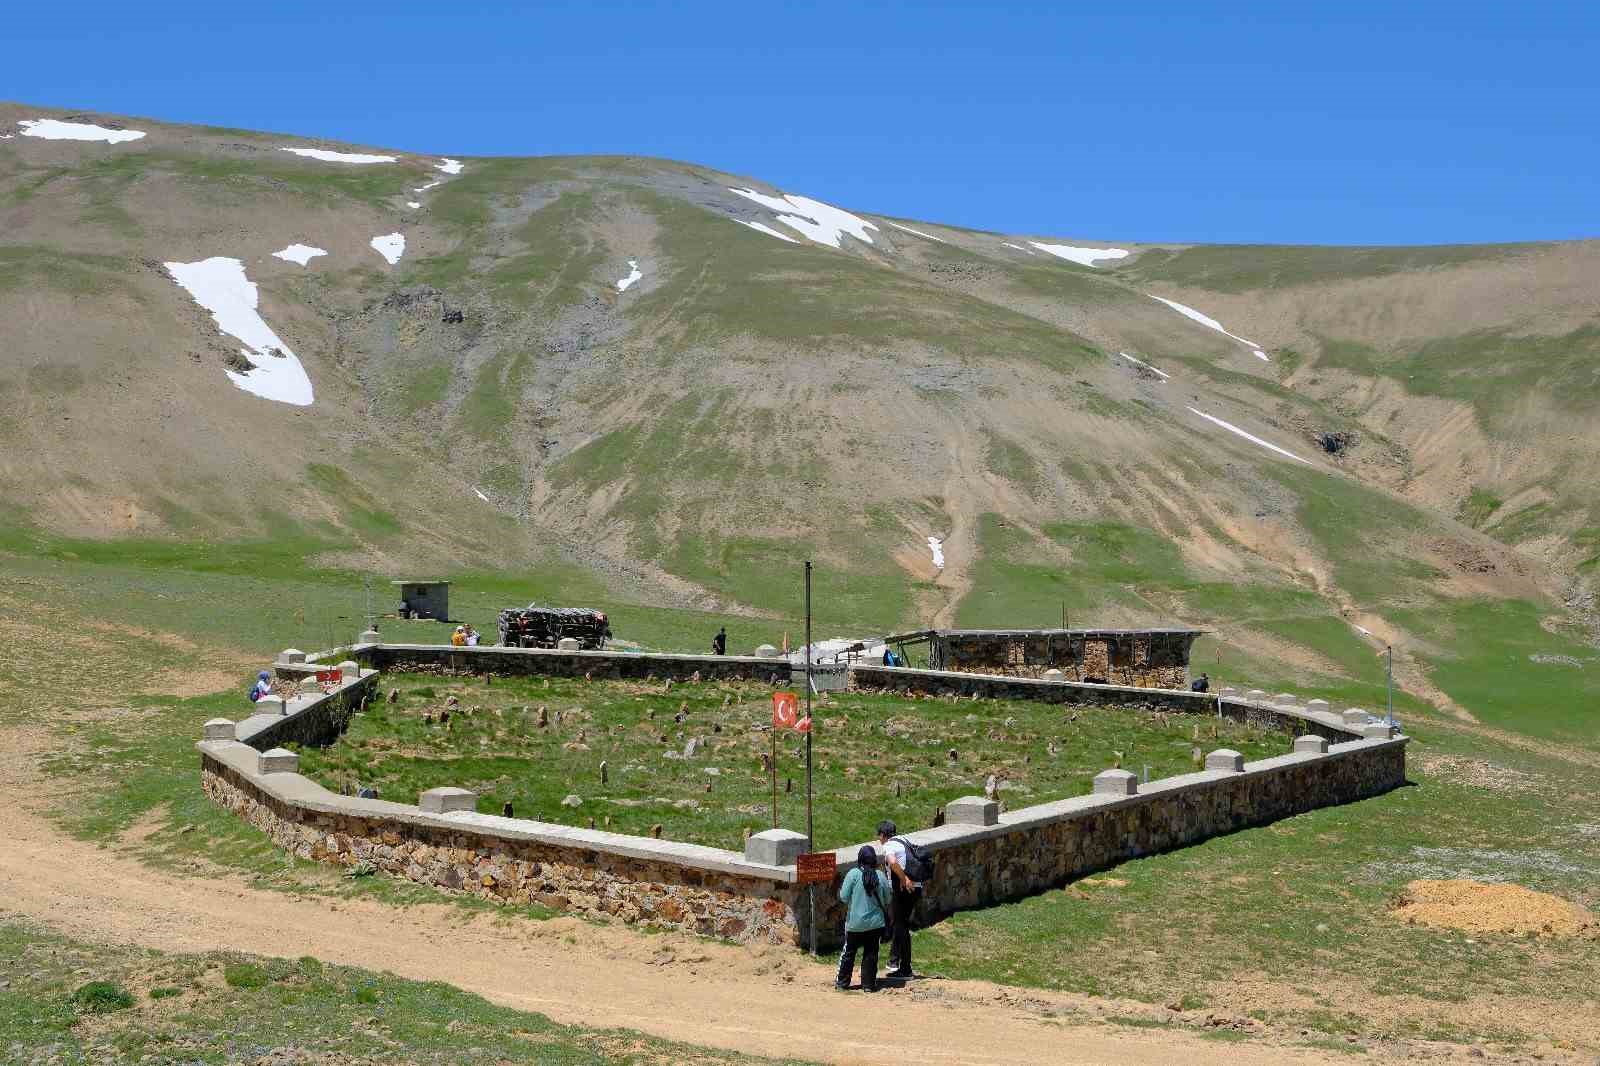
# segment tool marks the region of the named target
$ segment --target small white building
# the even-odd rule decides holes
[[[399,589],[399,602],[397,612],[401,618],[417,618],[445,621],[450,619],[448,604],[450,582],[431,580],[395,580],[390,583]]]

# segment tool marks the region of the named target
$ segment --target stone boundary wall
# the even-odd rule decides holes
[[[915,919],[922,926],[958,911],[1023,899],[1134,858],[1155,854],[1320,808],[1380,795],[1405,784],[1406,736],[1374,738],[1329,745],[1320,737],[1303,737],[1292,754],[1138,784],[1133,774],[1115,769],[1097,776],[1094,794],[1000,813],[996,802],[973,796],[946,806],[947,825],[904,834],[935,855],[935,877],[925,888]],[[853,865],[859,845],[835,851],[841,875]],[[843,920],[833,894],[822,929]],[[1235,752],[1213,752],[1207,766],[1222,767]]]
[[[298,756],[277,744],[331,744],[379,683],[379,672],[344,661],[345,680],[335,691],[262,711],[242,721],[211,720],[199,745],[204,792],[299,857],[348,867],[365,866],[414,881],[499,902],[532,903],[591,916],[607,916],[732,939],[804,946],[809,942],[808,890],[796,885],[795,856],[805,850],[804,835],[781,829],[754,834],[742,854],[710,847],[477,813],[477,795],[462,789],[432,789],[410,804],[339,796],[298,773]],[[1092,794],[1001,813],[995,801],[966,796],[946,805],[946,825],[904,834],[936,855],[937,868],[915,916],[920,926],[961,910],[1025,898],[1119,863],[1322,807],[1380,795],[1405,783],[1406,737],[1356,711],[1340,715],[1235,697],[944,672],[857,666],[851,678],[859,687],[995,698],[1111,703],[1228,716],[1298,732],[1293,753],[1246,764],[1237,751],[1213,751],[1203,771],[1141,784],[1128,771],[1113,769],[1096,776]],[[351,656],[396,648],[398,664],[448,665],[451,655],[471,656],[467,663],[516,664],[512,672],[544,672],[544,667],[615,677],[579,665],[619,660],[742,665],[735,657],[614,655],[608,653],[425,647],[444,656],[412,656],[419,646],[356,645]],[[840,942],[843,922],[836,881],[816,888],[819,940],[825,948]],[[291,650],[276,664],[294,675],[316,666]],[[854,865],[857,845],[836,849],[839,878]],[[783,660],[752,659],[745,662],[788,668]]]
[[[643,922],[736,940],[792,944],[802,943],[793,867],[753,862],[736,853],[702,846],[481,814],[471,809],[428,811],[425,806],[447,807],[472,793],[443,789],[423,794],[424,807],[336,795],[297,772],[297,757],[286,751],[261,752],[244,742],[220,738],[201,741],[202,787],[208,797],[267,834],[274,843],[301,858],[348,867],[366,866],[397,877],[498,902],[540,904],[556,910]]]
[[[281,701],[274,699],[264,700],[254,706],[262,709],[237,723],[235,736],[258,750],[280,747],[287,743],[321,747],[334,743],[347,729],[350,718],[368,700],[374,697],[379,676],[376,670],[365,669],[357,676],[348,674],[333,692]]]
[[[496,646],[458,647],[449,645],[361,644],[350,649],[352,656],[363,664],[381,670],[437,669],[448,673],[508,676],[547,676],[642,680],[650,677],[686,681],[698,674],[702,680],[754,680],[779,685],[790,682],[790,664],[783,658],[508,648]]]
[[[1293,697],[1280,697],[1281,702],[1269,702],[1265,696],[1253,700],[1233,695],[1098,684],[871,665],[854,665],[850,668],[851,686],[860,690],[992,699],[1131,707],[1215,716],[1298,735],[1318,735],[1335,742],[1362,736],[1361,727],[1348,725],[1342,715],[1314,707],[1299,707],[1287,702]]]

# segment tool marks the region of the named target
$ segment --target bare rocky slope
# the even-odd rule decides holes
[[[0,103],[0,424],[0,502],[25,530],[67,537],[199,540],[302,537],[312,557],[374,570],[527,564],[561,552],[646,597],[753,611],[793,610],[790,563],[817,558],[839,613],[869,628],[926,622],[988,624],[1188,621],[1217,631],[1206,651],[1228,670],[1322,684],[1366,684],[1376,641],[1399,641],[1403,683],[1421,699],[1464,715],[1505,710],[1506,693],[1481,681],[1485,657],[1581,687],[1600,523],[1587,461],[1600,443],[1600,242],[1413,248],[1162,246],[980,232],[855,212],[694,165],[633,157],[464,159]],[[259,293],[259,320],[292,356],[224,335],[171,266],[229,259]],[[313,402],[283,403],[246,390],[289,374],[298,361]],[[122,132],[108,141],[46,138],[42,118]],[[372,163],[288,152],[286,147],[393,157]],[[298,243],[323,251],[303,264],[273,254]]]

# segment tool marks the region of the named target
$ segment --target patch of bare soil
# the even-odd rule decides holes
[[[1486,883],[1469,880],[1417,880],[1409,883],[1391,913],[1405,922],[1476,933],[1529,934],[1558,937],[1600,936],[1600,925],[1587,909],[1561,898],[1513,884]]]
[[[1504,794],[1512,794],[1536,790],[1543,786],[1543,778],[1539,775],[1498,765],[1486,760],[1457,755],[1447,755],[1425,752],[1414,757],[1417,767],[1425,774],[1448,781]]]

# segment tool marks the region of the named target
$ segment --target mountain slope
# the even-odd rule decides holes
[[[1402,681],[1418,698],[1465,715],[1516,720],[1519,692],[1588,693],[1581,670],[1548,663],[1588,658],[1585,608],[1600,524],[1581,458],[1593,452],[1600,243],[1401,249],[1148,246],[986,233],[847,211],[694,165],[628,157],[463,159],[0,104],[0,257],[0,395],[14,416],[0,424],[0,498],[24,523],[50,535],[198,540],[301,537],[309,555],[362,569],[516,567],[563,556],[597,569],[620,595],[793,614],[796,560],[817,558],[830,622],[874,629],[914,623],[1023,624],[1189,620],[1217,631],[1202,652],[1225,674],[1377,697],[1374,640],[1396,640]],[[277,340],[246,351],[177,280],[215,256],[233,260],[259,291],[258,322]],[[19,123],[47,117],[145,134],[113,142],[45,139]],[[302,365],[312,403],[275,403],[248,390]],[[323,251],[302,263],[274,255],[298,243]],[[1485,685],[1485,670],[1519,680]]]

